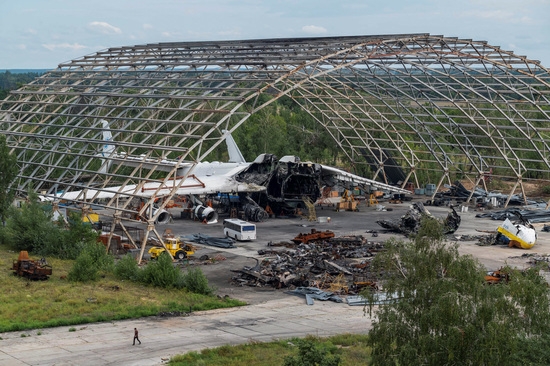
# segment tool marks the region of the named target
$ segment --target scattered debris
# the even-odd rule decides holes
[[[506,245],[509,247],[516,247],[522,249],[529,249],[533,247],[537,239],[537,234],[533,225],[520,214],[518,214],[521,219],[513,223],[507,218],[500,225],[495,232],[492,232],[488,235],[478,237],[478,245]]]
[[[419,229],[422,217],[427,216],[433,217],[432,215],[421,202],[416,202],[411,205],[409,210],[402,216],[400,220],[380,220],[376,221],[380,226],[387,230],[405,234],[406,235],[416,233]],[[461,219],[460,217],[454,208],[454,206],[450,206],[451,210],[446,219],[442,222],[444,226],[444,234],[450,234],[455,232],[460,225]]]
[[[517,247],[521,249],[528,249],[532,248],[535,243],[537,239],[537,234],[535,228],[531,225],[529,221],[525,220],[520,216],[522,218],[521,223],[512,223],[507,217],[505,220],[498,228],[497,230],[501,235],[500,240],[508,241],[508,247]]]
[[[322,301],[326,301],[328,300],[333,301],[338,303],[342,303],[343,299],[336,295],[331,292],[326,292],[314,287],[297,287],[296,289],[288,291],[286,293],[299,296],[305,296],[307,305],[313,305],[314,301],[312,300],[317,299]]]
[[[213,237],[203,234],[199,233],[197,234],[191,234],[186,236],[182,236],[181,239],[190,241],[195,243],[224,248],[236,248],[234,240],[228,237]]]
[[[486,190],[476,187],[473,192],[467,189],[457,180],[452,186],[446,185],[444,186],[449,190],[442,192],[438,192],[435,196],[434,200],[426,203],[437,206],[449,205],[453,198],[457,202],[463,202],[467,200],[471,194],[477,207],[483,207],[492,208],[502,206],[504,206],[509,199],[508,205],[514,205],[535,204],[536,201],[527,199],[520,195],[508,195],[497,192],[487,192]]]
[[[296,236],[292,241],[297,244],[302,243],[306,244],[312,241],[327,239],[335,237],[334,232],[328,230],[324,231],[317,231],[314,227],[309,234],[305,234],[301,233]]]
[[[372,242],[360,235],[337,237],[305,243],[268,243],[268,248],[259,250],[258,254],[268,256],[259,261],[252,267],[245,267],[239,270],[231,270],[237,274],[232,279],[233,285],[258,287],[269,286],[279,289],[283,288],[314,287],[340,294],[355,294],[365,287],[376,287],[370,272],[370,261],[377,251],[383,250],[383,244]]]
[[[498,271],[492,271],[488,272],[485,276],[485,281],[490,284],[494,284],[502,282],[508,282],[510,278],[509,279],[509,274],[500,270],[496,270]]]
[[[483,218],[488,218],[499,221],[507,219],[513,220],[517,220],[521,217],[525,220],[529,220],[530,223],[539,223],[550,222],[550,210],[543,209],[525,210],[520,210],[517,208],[512,208],[504,210],[477,214],[476,217]]]

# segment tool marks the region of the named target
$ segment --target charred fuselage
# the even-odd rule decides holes
[[[265,207],[269,206],[276,215],[293,213],[297,208],[305,208],[304,197],[308,197],[314,203],[321,195],[320,183],[321,171],[321,165],[309,162],[301,162],[299,158],[294,156],[286,156],[280,159],[271,154],[262,154],[245,170],[236,176],[236,180],[242,182],[250,182],[261,185],[266,186],[266,192],[252,193],[251,196],[260,206]]]

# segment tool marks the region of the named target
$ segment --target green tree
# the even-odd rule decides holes
[[[388,244],[387,251],[379,253],[373,261],[373,273],[384,273],[385,277],[381,282],[390,300],[388,304],[379,307],[368,341],[372,349],[372,365],[497,365],[550,364],[549,353],[521,352],[523,350],[543,346],[548,349],[548,335],[550,331],[550,307],[547,284],[535,268],[522,271],[510,268],[503,269],[509,276],[509,281],[491,285],[486,284],[484,277],[486,271],[480,263],[470,256],[463,256],[459,254],[457,245],[446,244],[443,239],[441,225],[433,219],[426,218],[414,240],[408,243],[396,241]],[[369,314],[373,315],[375,294],[367,291],[364,295],[370,299]],[[516,358],[521,353],[523,360]]]
[[[64,259],[76,259],[86,246],[97,243],[97,233],[89,223],[83,223],[79,215],[75,214],[69,214],[69,222],[67,226],[63,220],[54,221],[51,205],[42,203],[35,192],[30,191],[26,201],[19,208],[11,207],[6,221],[6,225],[1,232],[1,241],[19,251],[24,250],[45,256],[52,256]]]
[[[29,192],[27,201],[22,204],[20,208],[11,207],[6,221],[6,225],[3,231],[3,240],[9,245],[16,250],[36,251],[37,253],[46,254],[43,249],[48,247],[50,242],[56,242],[61,235],[58,227],[52,220],[52,212],[45,209],[42,203],[38,199],[36,192]]]
[[[4,223],[5,221],[7,212],[14,199],[14,191],[11,185],[15,179],[18,173],[17,160],[14,154],[10,154],[10,150],[6,142],[6,138],[4,135],[0,135],[0,222]]]

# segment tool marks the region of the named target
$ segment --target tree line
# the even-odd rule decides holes
[[[11,90],[15,90],[24,85],[32,81],[43,73],[37,72],[32,72],[16,73],[8,71],[3,72],[5,73],[0,73],[0,100],[5,99]]]

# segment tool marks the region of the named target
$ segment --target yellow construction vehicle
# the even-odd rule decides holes
[[[178,260],[182,260],[194,254],[195,253],[195,249],[193,245],[189,243],[181,242],[179,238],[170,237],[172,238],[164,238],[164,244],[173,258]],[[148,252],[151,256],[152,259],[157,259],[159,255],[167,250],[163,247],[155,246],[148,250]]]

